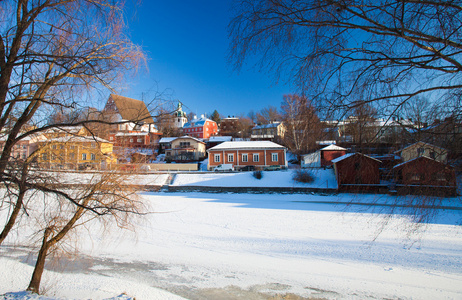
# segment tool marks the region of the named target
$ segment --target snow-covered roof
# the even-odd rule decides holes
[[[282,123],[280,122],[274,122],[276,123],[266,124],[258,125],[254,127],[253,128],[253,129],[257,129],[272,128],[279,126]]]
[[[193,127],[204,126],[207,121],[211,122],[215,122],[214,121],[205,117],[202,117],[198,119],[194,119],[184,124],[183,128]]]
[[[422,155],[404,162],[401,163],[394,166],[393,169],[397,168],[409,163],[413,162],[417,160],[424,159],[433,161],[447,166],[453,168],[452,166],[436,160],[431,158],[424,155]]]
[[[178,137],[162,137],[159,141],[159,143],[170,143]]]
[[[174,140],[181,139],[191,139],[201,143],[202,143],[206,144],[203,141],[197,138],[190,136],[184,135],[186,136],[178,137],[175,138],[171,141],[173,142]]]
[[[148,132],[119,132],[115,135],[118,136],[144,136],[148,135]]]
[[[60,137],[48,139],[46,142],[92,142],[109,143],[113,143],[111,142],[106,140],[95,136],[63,136],[65,137]]]
[[[344,148],[339,146],[333,145],[332,144],[328,146],[321,149],[319,150],[324,151],[344,151],[348,150]]]
[[[209,138],[209,142],[223,142],[230,141],[232,140],[232,136],[212,136]]]
[[[348,153],[340,157],[336,158],[331,161],[333,163],[337,163],[345,159],[355,155],[361,155],[377,161],[380,162],[382,162],[381,161],[377,159],[367,155],[359,153]]]
[[[212,150],[217,150],[234,149],[238,150],[243,149],[285,149],[285,147],[270,141],[229,141],[220,144],[209,149],[209,151]]]

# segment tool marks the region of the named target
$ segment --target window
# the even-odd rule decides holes
[[[47,155],[48,154],[44,153],[42,155],[42,160],[47,160]]]
[[[244,153],[246,154],[242,154],[242,162],[248,162],[248,154]]]
[[[64,145],[62,143],[60,146],[60,149],[64,149]]]
[[[228,162],[234,162],[234,154],[228,154]]]
[[[424,153],[425,149],[422,147],[421,147],[417,149],[417,152],[418,156],[422,156]]]
[[[93,153],[91,153],[91,160],[96,160],[96,155]]]
[[[220,162],[220,154],[214,154],[214,162]]]
[[[113,140],[113,136],[110,136],[110,140],[112,141]]]
[[[91,148],[96,148],[96,143],[92,142],[91,144]]]
[[[140,139],[139,137],[137,140],[138,143],[141,143],[142,141],[141,137]]]
[[[87,154],[86,153],[82,153],[82,160],[87,160]]]
[[[75,149],[75,145],[71,145],[70,148],[71,149]]]
[[[133,143],[133,139],[131,137],[130,142],[131,143]]]
[[[23,153],[22,156],[23,159],[26,159],[27,158],[26,153]]]
[[[259,162],[259,154],[257,153],[255,154],[253,154],[253,161],[255,162]]]
[[[272,154],[271,158],[272,162],[278,162],[278,153],[272,153]]]
[[[53,146],[52,144],[52,149],[57,149],[57,145],[55,143]]]
[[[71,160],[75,159],[75,153],[70,153],[69,155],[70,159],[73,159]]]

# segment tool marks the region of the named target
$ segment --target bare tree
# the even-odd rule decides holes
[[[282,115],[286,130],[284,137],[285,144],[294,154],[299,155],[306,153],[315,148],[316,142],[321,136],[321,128],[320,121],[316,113],[315,109],[307,99],[306,97],[295,95],[284,95],[282,104],[281,105]]]
[[[462,10],[461,1],[431,1],[397,0],[384,2],[345,0],[333,1],[239,0],[235,2],[235,15],[230,25],[230,34],[232,41],[230,47],[230,59],[239,70],[247,58],[257,54],[261,54],[257,67],[274,72],[278,81],[279,77],[296,85],[316,102],[317,107],[343,114],[348,109],[355,106],[355,94],[358,89],[366,89],[370,97],[362,99],[370,103],[377,103],[376,107],[386,107],[388,116],[414,96],[426,95],[441,99],[444,94],[462,89],[461,76],[462,67],[461,56],[462,44],[461,35],[462,21],[459,16]]]
[[[107,215],[119,220],[127,213],[138,213],[137,209],[128,202],[119,202],[129,198],[123,189],[119,191],[110,187],[110,180],[104,177],[90,184],[82,191],[63,191],[56,179],[45,176],[36,171],[30,172],[29,167],[33,160],[12,158],[13,148],[22,140],[50,129],[67,125],[74,126],[95,122],[108,123],[104,120],[96,120],[65,118],[56,122],[49,122],[52,112],[72,110],[83,105],[84,99],[94,96],[95,88],[108,88],[130,70],[137,67],[143,58],[142,52],[126,37],[121,6],[118,1],[106,0],[15,0],[13,1],[0,1],[0,128],[3,150],[0,155],[0,179],[2,184],[10,188],[8,200],[2,199],[3,208],[12,207],[8,222],[1,234],[0,244],[13,226],[20,210],[25,208],[24,195],[28,193],[42,192],[48,195],[55,195],[56,203],[64,203],[66,208],[58,219],[62,221],[64,225],[52,222],[43,228],[45,235],[36,268],[29,289],[38,292],[41,272],[48,250],[57,245],[88,211],[96,216]],[[29,208],[38,203],[33,196],[27,198],[30,203]]]
[[[46,257],[52,252],[56,251],[71,231],[95,219],[102,221],[107,217],[115,218],[116,224],[120,227],[128,227],[132,224],[131,219],[137,214],[141,214],[144,210],[141,202],[136,199],[136,193],[127,185],[123,183],[126,179],[122,176],[114,173],[106,173],[100,177],[96,175],[84,186],[80,189],[73,189],[69,192],[64,189],[58,190],[48,190],[41,188],[41,191],[44,195],[44,206],[40,208],[40,213],[36,216],[38,224],[34,225],[41,229],[37,232],[43,234],[42,242],[31,280],[27,289],[33,292],[39,293],[41,277],[44,269]],[[56,183],[56,178],[48,177],[45,181],[49,180],[53,183]]]
[[[256,114],[257,123],[260,124],[269,124],[273,123],[277,121],[281,121],[281,116],[277,108],[274,106],[269,105]]]

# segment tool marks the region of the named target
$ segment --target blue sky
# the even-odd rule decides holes
[[[251,110],[257,111],[269,105],[279,107],[282,100],[282,96],[291,92],[289,87],[281,84],[275,85],[270,74],[261,73],[247,65],[240,73],[235,72],[227,59],[229,41],[227,27],[231,17],[231,0],[198,0],[194,1],[180,0],[159,1],[155,0],[131,0],[126,5],[126,15],[132,41],[142,46],[148,57],[148,71],[141,69],[139,75],[117,91],[119,94],[148,102],[155,95],[154,91],[162,92],[166,91],[170,98],[180,100],[188,110],[198,115],[211,112],[215,109],[224,116],[246,114]],[[140,2],[135,9],[135,3]]]

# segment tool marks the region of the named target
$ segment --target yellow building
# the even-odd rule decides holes
[[[117,162],[116,158],[113,154],[113,144],[106,140],[92,136],[63,136],[49,139],[39,143],[39,150],[35,153],[37,161],[41,166],[46,168],[69,169],[106,169]]]

